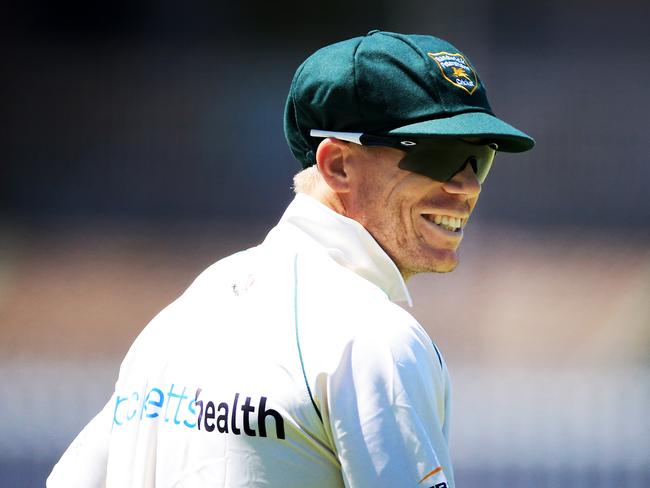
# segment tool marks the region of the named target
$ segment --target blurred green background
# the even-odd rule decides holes
[[[409,283],[416,304],[412,311],[446,355],[455,393],[451,443],[459,487],[650,487],[650,159],[647,154],[650,65],[649,3],[635,0],[538,2],[458,0],[452,3],[419,0],[306,3],[293,0],[226,2],[197,0],[96,2],[27,0],[4,3],[0,24],[0,340],[0,487],[38,487],[72,438],[109,398],[122,358],[135,336],[161,308],[179,295],[202,269],[229,253],[260,242],[291,199],[291,178],[298,168],[283,139],[282,114],[289,83],[300,61],[322,45],[377,29],[442,36],[464,51],[481,75],[496,114],[537,138],[537,148],[528,154],[499,154],[464,239],[461,265],[453,274],[418,276]]]

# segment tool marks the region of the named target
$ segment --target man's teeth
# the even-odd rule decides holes
[[[462,227],[465,219],[454,217],[442,215],[434,215],[433,218],[434,223],[446,229],[446,230],[455,231]],[[430,218],[433,216],[429,216],[429,220],[433,220]]]

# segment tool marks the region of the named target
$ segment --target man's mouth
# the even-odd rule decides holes
[[[462,218],[445,215],[429,214],[423,214],[423,217],[439,226],[447,231],[456,232],[463,228],[467,220],[466,218]]]

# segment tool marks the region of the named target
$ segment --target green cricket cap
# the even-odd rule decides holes
[[[315,152],[321,139],[309,135],[311,129],[384,135],[423,137],[478,137],[497,144],[500,152],[522,152],[532,149],[535,143],[531,137],[495,116],[489,104],[485,88],[476,71],[466,56],[447,41],[429,35],[410,35],[374,30],[365,35],[336,43],[318,50],[305,60],[295,73],[286,102],[284,124],[285,135],[292,152],[305,168],[315,164]]]

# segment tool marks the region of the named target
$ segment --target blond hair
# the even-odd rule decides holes
[[[293,188],[295,193],[314,194],[323,181],[324,181],[316,165],[314,165],[302,170],[293,177]]]

